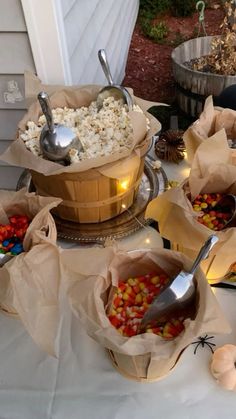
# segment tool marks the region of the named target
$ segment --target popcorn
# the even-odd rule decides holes
[[[151,164],[154,170],[159,170],[161,168],[162,164],[160,160],[156,160],[152,162],[151,163]]]
[[[26,141],[25,140],[25,144],[29,151],[31,151],[34,155],[38,156],[42,155],[40,147],[39,140],[38,138],[33,138]]]
[[[68,155],[68,159],[71,164],[87,159],[98,157],[105,156],[130,149],[133,143],[133,131],[130,118],[127,110],[127,106],[123,105],[121,101],[117,101],[111,96],[104,100],[102,109],[98,112],[97,108],[96,101],[92,102],[89,107],[82,107],[77,109],[67,108],[57,108],[52,110],[54,121],[56,124],[60,123],[71,128],[78,137],[84,149],[80,152],[75,148],[70,148]],[[39,118],[37,126],[33,121],[28,121],[26,131],[19,136],[24,141],[26,148],[39,157],[42,155],[39,142],[41,131],[46,122],[45,116],[43,115]],[[134,111],[143,112],[139,106],[134,105]],[[147,130],[150,127],[147,122]]]

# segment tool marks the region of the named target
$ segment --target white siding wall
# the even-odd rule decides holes
[[[0,0],[1,5],[0,22],[0,154],[8,147],[15,136],[18,123],[25,113],[26,107],[24,92],[24,69],[35,71],[34,62],[32,56],[29,40],[27,32],[20,0]],[[15,189],[19,176],[23,169],[22,168],[12,167],[0,161],[0,189]]]
[[[125,67],[132,34],[137,16],[139,4],[139,0],[60,0],[64,25],[64,34],[66,42],[72,83],[75,84],[92,83],[105,84],[106,80],[98,60],[97,55],[98,50],[102,48],[106,50],[113,78],[116,83],[121,83],[125,75]]]
[[[40,0],[40,8],[38,0],[21,0],[23,8],[38,76],[46,84],[85,84],[89,83],[102,84],[107,83],[97,58],[98,50],[104,48],[107,52],[112,74],[115,82],[120,83],[125,75],[125,67],[132,34],[136,20],[139,6],[139,0]]]
[[[131,38],[138,12],[139,0],[39,0],[0,0],[1,11],[0,16],[0,153],[5,150],[14,138],[18,122],[25,113],[26,105],[24,94],[24,70],[30,70],[37,73],[43,83],[58,84],[107,84],[106,80],[97,57],[98,50],[102,48],[106,50],[113,78],[116,83],[121,83],[125,75],[125,67]],[[0,188],[14,189],[22,169],[11,167],[0,161]]]

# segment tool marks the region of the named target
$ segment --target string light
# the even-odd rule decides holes
[[[119,185],[120,189],[125,190],[129,189],[128,188],[129,181],[128,180],[124,180],[124,181],[119,182]]]
[[[145,240],[146,245],[147,244],[150,244],[150,238],[148,236]]]
[[[122,209],[128,212],[135,221],[139,224],[142,229],[145,229],[146,233],[146,237],[147,238],[143,239],[145,244],[151,244],[152,240],[151,238],[151,234],[150,227],[148,227],[144,224],[136,217],[132,214],[132,212],[128,209],[126,204],[122,202],[121,207]],[[119,187],[123,189],[124,189],[128,188],[129,180],[130,179],[126,179],[122,181],[120,179],[119,183]],[[161,162],[158,160],[154,161],[152,161],[152,167],[155,171],[159,171],[161,166]],[[150,185],[147,187],[144,186],[145,191],[149,192],[150,193],[154,189],[150,187]]]
[[[143,241],[147,244],[150,244],[151,242],[150,238],[150,234],[149,230],[146,225],[141,222],[138,218],[134,216],[133,218],[134,218],[137,223],[141,226],[141,228],[145,229],[147,232],[147,236],[145,240]],[[124,210],[125,208],[127,212],[132,216],[133,214],[129,210],[125,204],[123,203],[121,206]]]
[[[120,179],[118,182],[118,190],[120,191],[124,191],[128,190],[128,189],[130,186],[130,177],[125,177],[127,178]]]

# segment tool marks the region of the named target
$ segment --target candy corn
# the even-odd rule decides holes
[[[134,336],[140,333],[139,326],[142,319],[147,309],[164,286],[169,281],[169,277],[164,273],[159,274],[152,272],[135,278],[128,278],[127,281],[120,280],[116,293],[114,294],[112,303],[108,317],[111,323],[123,336],[130,337]],[[171,321],[161,325],[156,324],[148,325],[144,332],[157,334],[165,339],[171,339],[179,335],[184,328],[183,319],[171,319]]]

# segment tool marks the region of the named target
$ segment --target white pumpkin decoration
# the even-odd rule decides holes
[[[231,344],[227,344],[215,350],[214,354],[212,356],[212,360],[210,368],[213,375],[221,386],[226,389],[236,391],[236,346]]]

